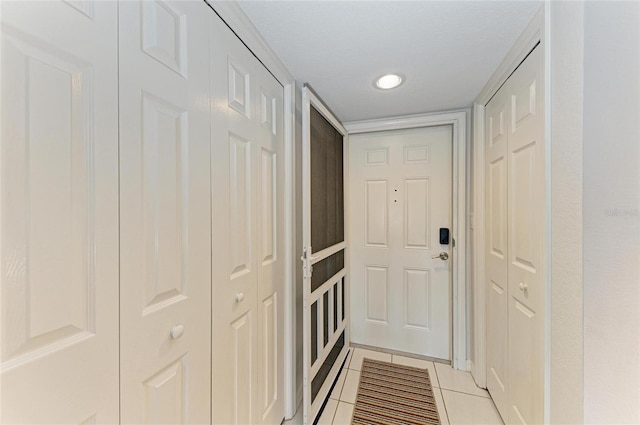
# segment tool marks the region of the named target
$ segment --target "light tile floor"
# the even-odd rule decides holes
[[[358,348],[352,349],[342,371],[319,420],[317,424],[328,425],[349,425],[354,406],[363,358],[369,358],[428,369],[431,380],[438,409],[442,423],[446,425],[468,424],[481,425],[502,425],[503,423],[487,391],[476,386],[470,373],[452,369],[450,366],[444,364]],[[302,408],[299,409],[295,417],[289,421],[285,421],[283,425],[302,425]]]

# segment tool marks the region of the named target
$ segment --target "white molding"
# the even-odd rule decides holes
[[[542,13],[539,22],[543,52],[544,88],[544,136],[545,186],[544,190],[545,216],[542,265],[543,269],[545,286],[544,291],[545,295],[544,308],[544,360],[543,419],[544,423],[551,423],[551,336],[552,290],[551,286],[552,242],[552,204],[551,169],[552,113],[551,60],[551,7],[546,1],[541,9]]]
[[[285,86],[294,82],[294,78],[279,58],[264,39],[236,1],[222,0],[205,0],[251,51],[276,78],[283,86]]]
[[[295,324],[296,310],[295,302],[296,262],[295,244],[296,240],[295,225],[295,144],[295,81],[284,86],[284,95],[285,161],[285,237],[287,242],[285,247],[286,263],[284,306],[284,329],[285,333],[284,346],[284,375],[285,419],[291,419],[295,414],[298,403],[296,391],[296,328]]]
[[[437,113],[413,115],[346,123],[345,127],[350,134],[394,130],[444,125],[452,125],[453,129],[453,237],[455,243],[452,252],[454,266],[452,276],[453,287],[452,308],[452,314],[453,322],[451,339],[452,345],[451,355],[452,365],[455,369],[468,370],[469,366],[467,361],[466,296],[467,283],[466,274],[467,264],[466,260],[467,246],[466,240],[467,234],[467,210],[466,206],[467,194],[467,111],[452,111]]]
[[[455,110],[457,111],[447,111],[435,113],[410,115],[396,117],[359,121],[353,121],[345,123],[344,126],[349,134],[354,134],[370,132],[403,129],[451,124],[455,120],[459,119],[463,116],[463,123],[466,116],[466,111]]]
[[[305,84],[303,90],[307,94],[306,99],[319,113],[334,127],[345,137],[347,136],[348,132],[341,122],[337,119],[324,103],[308,84]]]
[[[474,348],[474,363],[471,372],[478,386],[486,389],[486,307],[486,293],[484,285],[484,279],[480,280],[479,276],[485,277],[485,258],[484,254],[485,240],[485,226],[484,222],[485,196],[484,190],[480,190],[479,187],[484,187],[484,134],[485,106],[475,103],[473,117],[474,123],[473,127],[474,159],[474,192],[473,207],[474,215],[473,224],[474,228],[473,265],[474,275],[471,280],[474,286]]]
[[[516,41],[503,60],[476,98],[474,102],[476,104],[486,105],[490,99],[525,58],[532,49],[543,39],[544,21],[544,3],[534,16],[521,35]]]
[[[285,222],[284,237],[286,241],[285,251],[284,314],[284,414],[286,419],[291,419],[295,414],[297,405],[296,382],[295,299],[294,292],[296,263],[294,259],[295,235],[295,208],[294,189],[295,167],[294,149],[295,127],[295,79],[272,49],[267,43],[236,1],[205,0],[214,11],[280,83],[284,89],[285,188]]]
[[[548,115],[549,109],[548,98],[549,82],[546,33],[548,17],[546,12],[548,8],[544,2],[475,100],[473,106],[474,112],[473,116],[474,176],[474,221],[475,241],[473,249],[474,276],[472,280],[474,287],[474,361],[472,373],[477,383],[480,387],[486,388],[486,308],[485,231],[485,180],[484,157],[485,136],[484,132],[485,106],[493,96],[537,44],[545,51],[545,107],[545,128],[549,126]],[[550,313],[548,300],[545,304],[545,316]],[[549,240],[545,240],[545,252],[550,252],[549,245]],[[545,152],[549,138],[545,129]],[[547,286],[544,291],[549,294],[549,281],[546,277]],[[548,344],[548,335],[545,329],[545,344]],[[548,234],[548,222],[545,226],[545,234]],[[548,204],[550,199],[545,199]],[[549,410],[545,405],[545,411]],[[545,398],[547,392],[545,388]]]

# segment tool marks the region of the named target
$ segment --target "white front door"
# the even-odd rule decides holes
[[[210,419],[211,268],[209,127],[208,16],[212,13],[203,2],[136,1],[119,3],[120,55],[120,123],[121,269],[121,328],[121,423],[171,423],[208,423]]]
[[[213,272],[213,322],[212,417],[215,424],[280,424],[284,417],[284,309],[285,242],[284,233],[284,139],[283,88],[222,21],[212,12],[209,17],[211,44],[211,156]]]
[[[8,424],[28,423],[111,424],[118,422],[118,185],[117,4],[112,2],[1,2],[1,127],[0,256],[1,261],[0,422]]]
[[[423,128],[351,135],[349,141],[351,252],[351,341],[356,343],[443,359],[450,359],[451,333],[451,236],[449,245],[440,243],[440,229],[448,229],[452,235],[452,129],[449,125]],[[449,259],[432,258],[442,253]]]

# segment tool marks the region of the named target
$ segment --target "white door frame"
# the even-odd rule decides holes
[[[284,362],[285,366],[284,375],[285,419],[290,419],[295,415],[297,404],[296,395],[295,342],[295,319],[296,315],[294,277],[297,264],[294,260],[295,232],[294,158],[295,112],[295,79],[263,38],[249,18],[235,1],[221,1],[205,0],[210,6],[279,82],[284,88],[284,132],[285,154],[284,160],[285,172],[285,183],[284,187],[285,199],[285,221],[284,236],[286,240],[285,247],[285,256],[284,309]]]
[[[474,232],[473,258],[474,270],[473,282],[474,288],[474,360],[471,364],[471,372],[477,384],[486,389],[486,279],[485,262],[486,258],[485,241],[485,173],[484,166],[485,124],[485,106],[498,90],[538,43],[543,52],[544,68],[544,116],[545,130],[544,135],[545,186],[544,190],[545,204],[544,242],[543,257],[543,271],[545,278],[544,326],[545,342],[544,354],[545,358],[544,421],[549,423],[550,329],[550,297],[551,293],[550,282],[551,229],[550,210],[551,205],[550,178],[550,97],[550,52],[547,45],[548,37],[549,7],[543,4],[473,103],[473,108],[474,196],[473,204],[474,218],[472,225]]]
[[[330,333],[329,340],[323,350],[321,326],[318,326],[318,357],[315,364],[311,364],[311,327],[310,312],[303,311],[303,424],[313,424],[320,413],[325,401],[329,396],[333,383],[338,375],[348,354],[350,342],[350,286],[348,282],[350,278],[349,265],[350,258],[349,249],[349,214],[348,135],[347,131],[309,86],[305,85],[302,90],[302,198],[302,227],[303,251],[302,255],[303,269],[303,309],[310,310],[313,303],[313,297],[321,288],[312,293],[311,288],[311,271],[314,264],[341,250],[345,251],[343,272],[337,276],[343,279],[345,298],[344,303],[346,311],[342,323],[337,326],[337,330]],[[311,244],[311,156],[310,152],[311,140],[311,106],[317,111],[343,136],[344,241],[314,253]],[[315,374],[314,369],[319,369],[320,362],[324,361],[342,333],[344,333],[344,345],[318,393],[313,403],[310,398],[312,380]],[[329,328],[332,328],[332,308],[330,304],[329,309]],[[318,324],[322,323],[318,317]],[[322,301],[320,296],[317,301]]]
[[[453,133],[453,220],[452,237],[455,242],[452,246],[452,258],[454,266],[452,272],[453,289],[452,294],[452,315],[451,360],[453,369],[468,370],[467,353],[466,305],[467,299],[466,268],[466,255],[467,245],[466,241],[467,225],[466,207],[467,185],[467,111],[453,111],[440,113],[415,115],[381,119],[349,122],[344,125],[350,135],[378,131],[396,130],[445,125],[451,125]]]

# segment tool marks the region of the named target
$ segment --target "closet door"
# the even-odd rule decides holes
[[[117,4],[112,2],[0,2],[1,48],[0,235],[1,348],[0,353],[0,422],[7,424],[32,423],[73,423],[110,424],[118,422],[118,205]]]
[[[121,310],[121,419],[123,423],[210,423],[210,390],[211,254],[210,211],[208,17],[211,12],[203,2],[193,1],[120,2],[120,80]]]
[[[213,424],[246,424],[267,423],[280,424],[283,418],[283,322],[284,240],[282,236],[284,228],[283,159],[283,89],[243,44],[214,13],[210,16],[211,39],[211,70],[212,104],[211,127],[213,270],[213,379],[212,410]]]
[[[545,208],[544,198],[543,115],[543,88],[541,47],[533,51],[511,76],[486,107],[485,161],[487,181],[486,191],[487,243],[487,386],[503,419],[507,423],[524,424],[543,423],[544,349],[544,272],[542,260]]]
[[[261,423],[279,425],[284,417],[284,294],[285,263],[284,258],[285,247],[284,228],[284,111],[283,88],[267,70],[254,59],[259,90],[257,118],[259,122],[257,137],[260,159],[255,168],[258,172],[255,189],[258,193],[259,203],[254,212],[258,217],[258,237],[260,241],[257,247],[258,295],[259,326],[258,331],[258,401],[257,405]]]
[[[544,336],[543,332],[544,286],[543,255],[545,205],[544,200],[543,111],[542,52],[538,46],[512,75],[509,82],[510,112],[510,131],[508,141],[509,168],[508,183],[508,225],[509,329],[510,399],[511,410],[508,417],[511,423],[533,424],[543,422],[543,394]]]
[[[508,134],[510,130],[510,99],[504,86],[486,106],[485,138],[486,214],[486,233],[487,313],[487,327],[486,331],[487,343],[487,387],[502,417],[507,419],[509,402],[508,323],[508,258],[507,196],[508,162],[507,154],[508,144]]]

